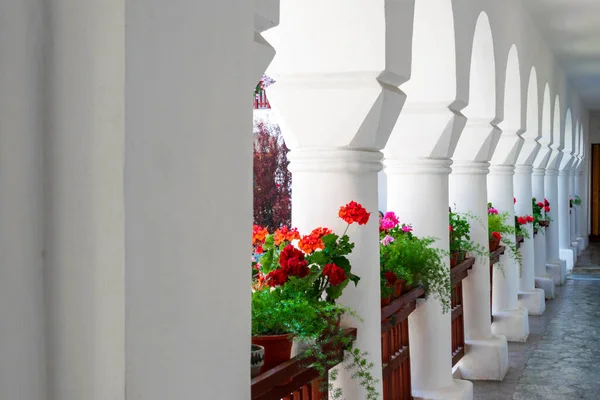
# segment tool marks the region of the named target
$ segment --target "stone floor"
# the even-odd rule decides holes
[[[557,288],[556,299],[547,301],[545,315],[529,317],[531,335],[526,343],[509,343],[509,356],[510,368],[504,382],[474,382],[475,400],[562,400],[581,399],[600,400],[600,345],[597,341],[600,337],[600,243],[590,243],[590,247],[579,259],[576,267],[565,285]]]

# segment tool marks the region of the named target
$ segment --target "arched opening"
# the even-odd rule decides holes
[[[453,155],[454,160],[488,161],[498,139],[492,137],[494,129],[491,124],[496,115],[496,93],[495,82],[496,78],[494,46],[490,24],[486,13],[482,12],[478,18],[474,32],[470,72],[468,104],[462,112],[467,119],[465,128],[460,136]],[[517,80],[518,78],[518,60],[517,62]],[[520,105],[520,97],[518,100]]]

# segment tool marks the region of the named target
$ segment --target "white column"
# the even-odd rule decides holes
[[[529,238],[525,238],[519,249],[522,257],[521,273],[519,279],[519,291],[518,296],[520,306],[528,310],[530,315],[541,315],[545,310],[545,296],[544,289],[535,289],[535,268],[534,237],[532,224],[526,224],[523,229],[528,233]],[[533,196],[532,183],[532,177],[533,167],[529,165],[517,165],[515,169],[514,182],[514,195],[517,201],[514,207],[517,216],[527,216],[533,213],[531,200]]]
[[[576,257],[572,248],[571,247],[570,232],[569,193],[569,170],[560,170],[558,180],[558,222],[559,250],[560,258],[566,261],[566,270],[560,278],[563,283],[566,279],[566,273],[573,268]]]
[[[447,250],[449,246],[448,231],[448,202],[449,198],[448,177],[450,170],[451,161],[446,159],[386,159],[385,164],[388,177],[388,208],[396,213],[400,219],[413,225],[415,234],[419,236],[431,236],[439,239],[434,246]],[[472,393],[472,387],[470,382],[452,379],[451,313],[442,313],[441,303],[433,298],[428,298],[419,304],[417,308],[409,317],[412,389],[414,398],[433,399],[463,399],[466,393]]]
[[[253,2],[226,0],[207,2],[192,0],[126,2],[126,126],[125,163],[126,299],[126,343],[127,385],[123,386],[127,399],[161,400],[170,399],[248,399],[250,395],[249,352],[251,319],[249,283],[250,272],[249,251],[252,220],[252,92],[258,78],[249,66],[253,60]]]
[[[520,307],[518,300],[518,286],[519,268],[515,261],[508,254],[508,248],[500,260],[501,266],[495,265],[493,272],[493,278],[492,313],[494,317],[492,328],[493,333],[506,336],[507,340],[521,342],[526,340],[529,334],[528,311]],[[514,223],[513,184],[514,166],[506,165],[493,165],[488,176],[488,199],[499,212],[509,212],[509,224]],[[514,235],[511,240],[515,241]]]
[[[476,256],[476,261],[468,276],[463,282],[463,299],[465,342],[468,346],[468,350],[458,365],[463,379],[502,380],[508,370],[508,350],[506,337],[492,334],[491,325],[491,316],[489,304],[490,292],[490,269],[488,256]],[[470,237],[473,242],[486,250],[489,246],[487,222],[487,175],[489,171],[489,162],[455,162],[452,166],[449,183],[450,204],[455,205],[458,212],[471,213],[477,218],[470,220],[471,230]]]
[[[586,211],[588,204],[585,192],[586,183],[584,169],[586,165],[583,159],[581,166],[575,178],[575,187],[576,192],[580,197],[582,201],[580,211],[577,215],[576,224],[576,237],[578,242],[579,250],[582,251],[586,249],[587,228]]]
[[[40,66],[44,64],[43,43],[45,36],[41,16],[43,11],[42,2],[34,0],[0,2],[0,225],[0,400],[46,400],[46,365],[45,346],[43,272],[43,159],[42,139],[43,135],[42,70]]]
[[[545,297],[551,299],[555,297],[555,286],[554,281],[547,271],[546,231],[546,227],[540,227],[537,235],[534,235],[535,271],[535,285],[545,291]],[[545,197],[544,184],[545,168],[534,168],[532,176],[532,195],[536,198],[536,202],[544,202]]]
[[[576,259],[580,252],[579,247],[579,243],[577,239],[577,220],[581,210],[580,206],[575,206],[571,209],[570,222],[570,238],[571,246],[574,250]],[[573,166],[570,172],[569,181],[570,191],[571,197],[576,198],[576,196],[579,196],[578,185],[576,184],[577,178],[577,173],[576,166]],[[576,158],[577,163],[580,161]]]
[[[550,212],[546,214],[549,215],[551,220],[549,227],[546,228],[547,267],[548,273],[553,278],[555,285],[562,285],[566,277],[566,262],[560,259],[559,248],[559,216],[558,173],[558,169],[546,168],[544,185],[545,195],[550,204]]]
[[[358,337],[355,343],[356,347],[369,353],[369,360],[375,364],[371,372],[377,379],[382,380],[381,341],[380,283],[379,262],[377,173],[381,170],[382,153],[378,151],[367,151],[347,149],[300,149],[289,152],[290,168],[293,174],[292,187],[292,225],[298,228],[301,233],[307,233],[319,226],[326,226],[341,234],[347,226],[338,216],[339,207],[353,200],[363,205],[372,214],[367,226],[351,226],[348,233],[355,244],[355,249],[351,256],[353,272],[361,278],[358,287],[349,284],[339,302],[349,307],[363,318],[363,324],[349,318],[344,324],[358,328]],[[365,399],[365,390],[349,377],[345,370],[340,369],[345,399]],[[319,200],[315,201],[316,190],[319,194]],[[382,386],[377,390],[382,395]]]
[[[74,0],[52,1],[52,16],[49,25],[53,45],[47,59],[49,125],[46,134],[47,223],[46,230],[47,261],[46,276],[50,400],[88,400],[124,399],[125,372],[124,225],[123,180],[124,150],[124,88],[125,70],[124,47],[124,3],[119,0],[85,2],[85,6]]]

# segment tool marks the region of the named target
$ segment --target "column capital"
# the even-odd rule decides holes
[[[515,166],[513,165],[492,165],[490,168],[490,175],[495,175],[510,176],[514,175],[515,171]]]
[[[546,169],[545,176],[554,177],[559,175],[559,171],[556,169]]]
[[[533,168],[532,173],[533,176],[545,176],[546,172],[546,169],[542,168]]]
[[[533,166],[531,165],[520,164],[515,166],[515,174],[533,174],[533,170],[534,170]]]
[[[462,161],[458,162],[454,162],[451,169],[453,175],[487,175],[489,172],[490,163],[486,162]]]
[[[449,175],[452,171],[450,167],[452,164],[452,160],[446,159],[420,158],[415,159],[386,159],[384,162],[386,169],[386,173],[391,174],[431,175]]]
[[[383,155],[379,150],[372,150],[341,148],[303,148],[301,149],[291,150],[288,155],[290,161],[289,170],[292,172],[349,172],[362,173],[371,172],[376,173],[381,171]]]

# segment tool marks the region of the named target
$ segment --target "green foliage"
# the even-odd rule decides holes
[[[582,202],[581,198],[577,195],[575,195],[573,201],[573,205],[577,207],[581,207],[582,203]]]
[[[513,238],[516,236],[516,230],[514,224],[509,223],[510,219],[510,215],[508,212],[498,213],[492,213],[488,212],[488,233],[490,238],[492,237],[492,233],[497,232],[501,235],[503,244],[508,248],[510,257],[520,266],[522,265],[522,257]],[[493,209],[492,203],[488,203],[488,209]]]
[[[467,213],[461,213],[450,210],[449,215],[449,231],[450,253],[461,253],[465,252],[473,255],[484,256],[488,254],[487,250],[480,245],[473,242],[470,237],[471,229],[471,224],[469,220],[478,222],[483,225],[479,217],[469,212]]]

